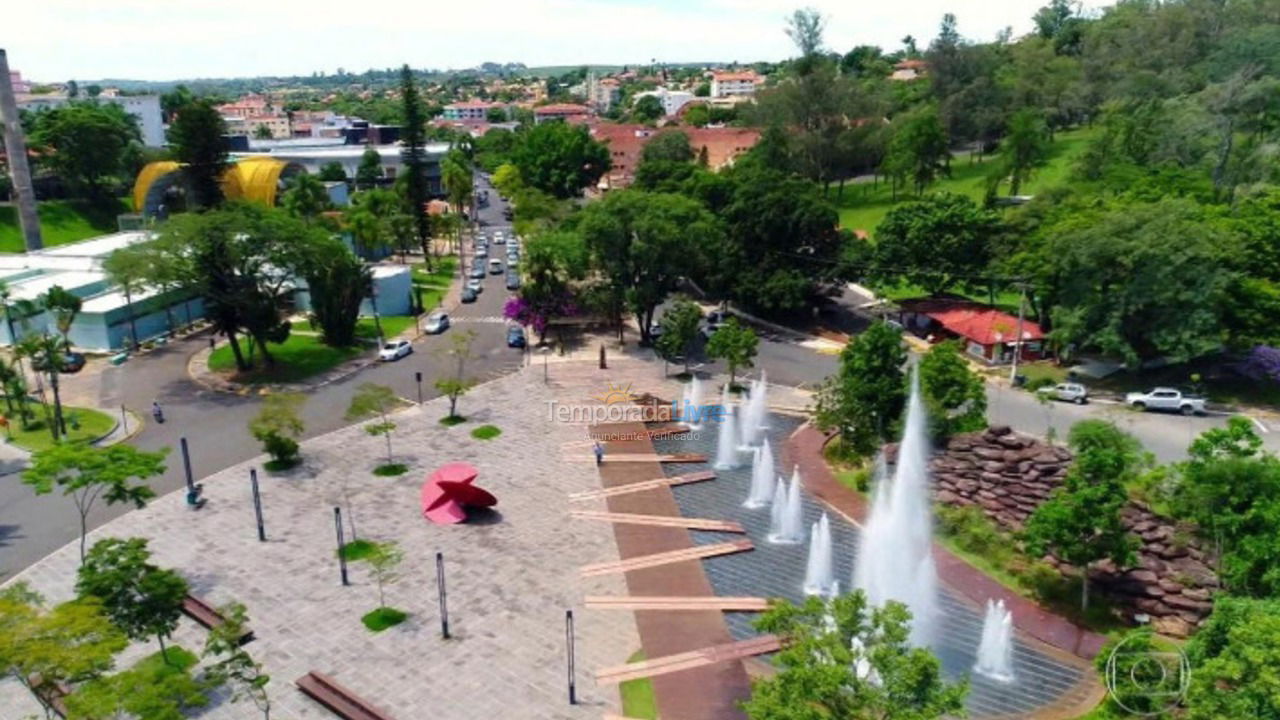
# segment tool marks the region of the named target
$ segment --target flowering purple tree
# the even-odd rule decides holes
[[[1269,380],[1280,384],[1280,348],[1262,345],[1257,345],[1248,352],[1242,360],[1234,365],[1234,370],[1244,376],[1256,380]]]
[[[526,327],[530,327],[537,333],[539,345],[544,342],[546,331],[551,319],[557,317],[570,317],[577,314],[578,309],[570,294],[562,293],[545,299],[532,299],[521,296],[513,296],[506,301],[503,312],[504,317]]]

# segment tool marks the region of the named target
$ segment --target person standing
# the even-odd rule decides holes
[[[602,464],[604,453],[604,447],[597,439],[594,443],[593,450],[595,457],[597,467]]]

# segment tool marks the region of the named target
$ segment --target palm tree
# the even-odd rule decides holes
[[[53,285],[42,297],[43,306],[53,315],[56,328],[64,339],[66,347],[70,348],[69,333],[71,326],[81,310],[83,302],[81,298],[58,285]]]

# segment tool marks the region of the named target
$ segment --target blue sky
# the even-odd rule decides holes
[[[955,12],[963,35],[986,41],[1008,25],[1019,35],[1031,29],[1030,17],[1046,0],[916,0],[908,3],[859,0],[463,0],[377,0],[370,2],[315,0],[20,0],[6,12],[17,19],[2,36],[12,67],[41,82],[110,77],[148,80],[326,72],[396,66],[406,62],[416,67],[471,67],[483,61],[520,61],[532,66],[589,63],[634,64],[650,61],[779,60],[793,53],[783,29],[784,18],[799,5],[811,5],[828,17],[827,46],[841,51],[866,42],[892,49],[909,33],[923,46],[935,35],[942,13]]]

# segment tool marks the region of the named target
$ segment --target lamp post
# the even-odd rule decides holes
[[[450,639],[449,629],[447,605],[447,595],[443,555],[443,552],[436,552],[436,559],[438,598],[440,613],[442,639]]]
[[[250,468],[250,479],[257,526],[258,537],[261,543],[266,541],[265,529],[258,481],[256,469]]]

